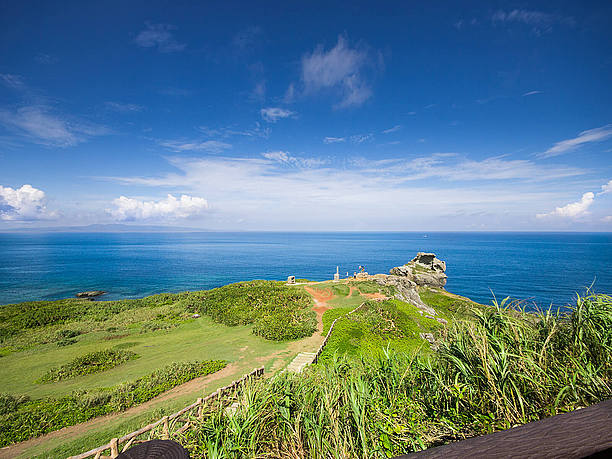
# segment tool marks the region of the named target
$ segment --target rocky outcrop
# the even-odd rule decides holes
[[[382,286],[392,287],[395,293],[395,298],[399,300],[412,304],[427,314],[436,315],[436,311],[422,301],[416,289],[417,284],[405,276],[402,276],[379,274],[369,277]]]
[[[102,295],[106,293],[105,291],[87,291],[83,292],[80,292],[76,294],[77,299],[78,298],[93,298]]]
[[[447,280],[447,275],[445,274],[446,266],[445,262],[439,259],[432,253],[419,252],[416,257],[406,264],[401,266],[390,269],[390,274],[394,276],[403,277],[407,278],[419,286],[444,287]]]

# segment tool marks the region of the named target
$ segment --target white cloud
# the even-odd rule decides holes
[[[10,88],[19,90],[25,88],[25,85],[21,76],[13,74],[0,74],[0,81],[6,86]]]
[[[161,53],[181,51],[187,46],[176,41],[171,31],[176,29],[175,26],[164,24],[155,24],[147,23],[146,28],[139,33],[133,41],[139,46],[148,48],[151,47],[156,47]]]
[[[239,129],[234,126],[214,128],[204,126],[200,126],[198,129],[208,136],[214,136],[226,138],[237,136],[268,138],[271,131],[269,127],[264,127],[257,121],[254,128],[243,129]]]
[[[287,89],[283,98],[283,102],[287,104],[293,103],[295,100],[296,96],[296,92],[294,83],[290,83]]]
[[[382,131],[383,134],[389,134],[397,131],[401,129],[401,127],[403,126],[399,125],[398,125],[393,126],[393,127]]]
[[[563,198],[565,190],[554,190],[555,177],[577,175],[584,172],[576,169],[541,166],[532,162],[498,157],[482,161],[467,160],[453,154],[443,154],[413,159],[358,160],[334,162],[293,157],[288,151],[270,151],[258,158],[215,157],[197,158],[168,158],[177,171],[156,177],[126,177],[114,179],[123,184],[185,190],[194,195],[205,196],[215,204],[214,219],[220,219],[219,228],[227,228],[228,223],[244,218],[244,229],[339,229],[400,229],[439,228],[442,220],[445,229],[468,228],[477,221],[486,225],[505,224],[502,228],[525,229],[542,206]],[[479,219],[472,214],[484,212],[490,216]]]
[[[523,94],[522,93],[522,97],[530,96],[533,95],[542,94],[542,91],[534,90],[532,91],[527,92]]]
[[[169,140],[160,142],[160,145],[176,152],[193,151],[205,151],[211,153],[219,153],[227,149],[232,148],[232,145],[224,142],[214,140],[200,141],[173,141]]]
[[[437,178],[450,181],[517,180],[527,181],[550,180],[571,177],[583,174],[584,170],[561,166],[544,168],[529,160],[517,160],[507,159],[503,156],[490,157],[482,160],[465,159],[454,153],[437,153],[432,155],[406,160],[399,159],[395,160],[366,161],[364,165],[366,170],[373,173],[382,173],[403,175],[405,180],[410,181]]]
[[[123,103],[110,101],[105,103],[107,107],[118,112],[125,113],[142,111],[144,107],[140,105],[128,103]]]
[[[542,214],[537,214],[537,218],[555,217],[574,218],[582,216],[588,213],[588,209],[593,203],[595,196],[593,192],[588,192],[583,194],[581,200],[561,207],[557,207],[553,212]]]
[[[5,220],[23,221],[48,219],[55,218],[57,214],[46,209],[46,197],[43,191],[35,188],[28,184],[26,184],[17,189],[0,186],[0,219]]]
[[[491,17],[492,23],[517,23],[531,26],[532,32],[539,36],[542,33],[547,33],[552,31],[553,25],[557,24],[569,26],[573,26],[575,22],[573,18],[539,11],[519,9],[515,9],[510,11],[498,10]]]
[[[612,193],[612,180],[609,181],[609,182],[601,186],[602,191],[597,195]]]
[[[47,107],[39,106],[29,106],[20,108],[15,111],[0,110],[0,124],[14,130],[35,142],[45,145],[61,147],[73,146],[83,142],[90,136],[103,135],[109,132],[108,128],[80,120],[68,119],[52,114]]]
[[[537,155],[542,158],[554,157],[576,149],[582,145],[588,143],[602,141],[612,136],[612,123],[604,126],[580,132],[578,136],[574,138],[561,141],[556,143],[555,145],[544,152]]]
[[[281,151],[273,151],[271,152],[267,152],[262,154],[263,157],[269,160],[283,164],[290,165],[307,168],[319,166],[324,164],[328,161],[323,160],[319,158],[304,158],[292,156],[289,152]]]
[[[295,112],[286,109],[275,107],[267,107],[269,108],[264,108],[260,110],[260,114],[265,121],[274,123],[280,119],[291,117],[295,115]]]
[[[344,36],[339,36],[337,44],[327,52],[322,45],[318,45],[313,52],[302,57],[302,79],[306,93],[313,93],[325,89],[335,88],[341,92],[341,100],[336,104],[336,108],[344,108],[352,106],[359,106],[372,96],[372,91],[366,80],[364,73],[365,68],[370,62],[369,54],[365,49],[351,48]]]
[[[374,138],[373,134],[369,133],[371,134],[359,134],[350,136],[350,138],[351,142],[359,144],[372,140]]]
[[[347,138],[343,137],[325,137],[323,140],[324,143],[329,144],[334,143],[338,143],[345,142]]]
[[[606,216],[602,218],[602,221],[606,223],[611,223],[612,221],[612,215],[608,216]]]
[[[171,194],[167,194],[167,198],[157,201],[147,201],[130,198],[122,196],[112,201],[116,208],[106,210],[114,218],[120,221],[182,219],[200,215],[207,210],[209,206],[207,200],[203,198],[186,195],[181,195],[178,199]]]

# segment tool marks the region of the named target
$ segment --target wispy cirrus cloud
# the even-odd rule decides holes
[[[26,106],[13,110],[0,110],[0,124],[35,143],[49,146],[62,147],[74,146],[85,141],[90,137],[108,134],[110,130],[106,127],[73,117],[69,117],[54,113],[48,106]]]
[[[396,125],[391,128],[383,130],[382,133],[384,134],[388,134],[399,131],[402,127],[401,125]]]
[[[195,158],[168,158],[177,171],[156,177],[114,177],[122,184],[188,190],[195,195],[206,196],[215,206],[215,212],[228,218],[245,220],[245,227],[309,229],[404,228],[446,215],[471,214],[475,212],[500,213],[499,208],[507,215],[518,215],[531,219],[542,204],[559,198],[560,194],[543,185],[556,176],[578,174],[582,172],[547,168],[531,162],[516,162],[502,157],[485,161],[471,161],[452,154],[445,154],[408,160],[395,159],[354,161],[350,163],[319,162],[302,165],[299,158],[286,151],[270,151],[262,154],[260,158],[217,157]],[[441,177],[443,181],[432,182],[432,176]],[[473,217],[466,217],[466,222],[474,223]],[[399,209],[396,202],[404,203]],[[521,186],[508,186],[512,182]]]
[[[370,141],[374,139],[374,135],[370,133],[366,134],[358,134],[350,136],[349,138],[351,142],[358,144],[364,143]]]
[[[319,158],[308,158],[293,156],[289,152],[283,151],[272,151],[261,154],[263,157],[267,159],[281,164],[302,167],[305,168],[309,168],[324,165],[329,161]]]
[[[516,23],[530,26],[533,33],[537,35],[545,33],[551,32],[555,25],[573,26],[576,22],[572,17],[562,16],[558,14],[533,10],[519,9],[507,10],[498,10],[491,15],[491,21],[495,24],[505,24]]]
[[[341,143],[346,141],[346,137],[328,137],[330,136],[323,138],[323,142],[327,144],[337,143]]]
[[[213,128],[206,126],[200,126],[198,129],[206,135],[210,137],[219,137],[226,138],[238,136],[257,138],[268,138],[271,132],[270,128],[262,126],[259,122],[255,122],[254,128],[241,128],[234,126],[229,126]]]
[[[365,47],[351,47],[347,39],[343,36],[339,36],[336,45],[327,51],[323,45],[319,45],[310,53],[305,54],[301,59],[302,75],[302,82],[304,86],[304,93],[309,94],[325,90],[337,90],[340,95],[340,101],[335,104],[334,108],[343,108],[360,106],[372,96],[372,90],[365,71],[368,66],[376,66],[376,59],[371,56],[371,52]]]
[[[260,109],[260,113],[263,119],[268,122],[274,123],[281,119],[292,117],[296,115],[296,113],[290,110],[277,107],[268,107]]]
[[[143,106],[135,104],[110,101],[104,103],[106,107],[114,111],[122,113],[138,112],[143,110],[144,108]]]
[[[533,95],[541,94],[544,92],[537,90],[532,90],[534,91],[529,91],[523,94],[522,93],[522,97],[532,96]]]
[[[578,176],[586,173],[582,169],[566,166],[544,167],[530,160],[516,159],[508,159],[504,156],[496,156],[478,160],[468,159],[454,153],[438,153],[416,158],[409,160],[399,159],[362,162],[364,170],[373,173],[382,173],[402,175],[406,181],[411,181],[436,178],[448,181],[517,180],[524,181],[545,180],[545,181]]]
[[[232,145],[228,143],[215,140],[195,141],[167,140],[165,141],[160,141],[159,144],[164,147],[176,152],[197,151],[203,151],[211,153],[220,153],[225,150],[232,148]]]
[[[574,150],[585,144],[603,141],[612,136],[612,123],[604,126],[580,132],[577,137],[558,142],[547,150],[536,155],[541,158],[548,158],[564,154]]]
[[[20,75],[12,74],[0,74],[0,82],[4,85],[12,89],[21,90],[25,89],[26,87],[22,77]]]
[[[172,32],[174,30],[176,30],[176,26],[165,24],[160,24],[146,23],[145,29],[139,32],[135,38],[134,43],[141,47],[148,48],[156,48],[160,52],[165,53],[181,51],[185,49],[186,44],[180,43],[176,40]]]

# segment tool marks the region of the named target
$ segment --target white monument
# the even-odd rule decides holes
[[[296,284],[295,277],[296,276],[288,276],[287,283],[288,285],[292,285]]]
[[[337,269],[335,274],[334,275],[334,281],[339,281],[339,268],[337,265]]]

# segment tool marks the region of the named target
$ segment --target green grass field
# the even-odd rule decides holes
[[[195,385],[189,385],[172,396],[147,402],[147,413],[136,412],[131,408],[125,413],[114,415],[92,434],[86,426],[96,422],[96,418],[86,424],[84,430],[75,432],[62,441],[62,448],[69,448],[72,454],[109,440],[100,431],[126,434],[131,427],[140,428],[143,420],[153,420],[158,413],[175,411],[259,366],[264,366],[269,373],[283,368],[299,352],[315,346],[309,342],[313,329],[314,313],[310,311],[311,297],[301,289],[296,290],[277,282],[256,281],[249,283],[236,284],[211,291],[155,296],[142,299],[111,302],[64,300],[53,302],[33,302],[0,307],[0,362],[3,366],[2,393],[7,394],[6,403],[10,403],[10,397],[24,395],[36,402],[61,399],[79,391],[93,391],[135,381],[171,364],[213,360],[227,361],[228,365],[219,377],[213,375],[209,385],[206,377]],[[106,362],[103,371],[43,383],[39,380],[52,369],[62,367],[91,353],[112,349],[133,352],[137,357],[115,362]],[[283,330],[269,332],[261,326],[272,317],[286,318],[292,322],[292,336],[301,334],[305,338],[286,340]],[[54,447],[54,437],[41,446],[34,440],[16,453],[28,458]],[[215,307],[216,298],[231,299],[232,309]],[[51,418],[60,415],[53,404],[49,406]],[[44,457],[56,457],[56,453],[45,453]],[[196,312],[203,314],[198,318],[190,317]],[[0,450],[0,457],[7,453]]]
[[[124,382],[133,381],[172,363],[223,359],[229,363],[222,376],[208,383],[204,379],[198,387],[171,397],[148,401],[146,411],[131,408],[108,419],[98,418],[65,433],[59,432],[43,443],[33,441],[17,452],[22,457],[58,457],[81,452],[101,444],[179,409],[258,366],[264,365],[268,375],[284,368],[299,351],[313,351],[321,338],[309,337],[293,341],[275,341],[273,336],[259,336],[253,331],[260,319],[249,310],[249,301],[265,315],[291,317],[306,324],[313,320],[309,312],[305,287],[334,295],[325,302],[328,309],[322,317],[324,335],[334,319],[342,316],[368,300],[360,294],[390,293],[373,282],[362,281],[313,283],[291,287],[259,281],[228,286],[228,298],[239,298],[230,302],[233,309],[215,307],[212,301],[223,296],[221,288],[211,295],[206,292],[156,296],[133,302],[85,302],[72,300],[41,303],[44,314],[38,317],[36,304],[29,304],[25,312],[15,309],[1,312],[10,319],[4,322],[2,356],[0,360],[4,368],[3,392],[13,395],[27,395],[33,399],[59,398],[75,391],[111,387]],[[437,321],[425,318],[415,307],[397,300],[373,304],[349,318],[340,318],[321,359],[322,363],[339,353],[349,356],[376,355],[385,347],[410,353],[418,349],[429,351],[429,344],[418,335],[422,332],[434,332],[442,327]],[[35,382],[52,368],[61,366],[88,353],[108,349],[128,350],[139,356],[104,371],[43,384]],[[425,302],[435,307],[441,317],[450,321],[463,316],[474,302],[427,290],[422,292]],[[64,307],[74,311],[83,306],[85,312],[76,319],[64,313]],[[385,320],[391,320],[397,327],[387,330]],[[193,312],[204,313],[200,318],[190,318]],[[280,296],[269,298],[269,293],[280,292]],[[290,309],[291,301],[295,301],[296,309]],[[208,301],[203,308],[200,300]],[[20,323],[28,326],[19,330]]]
[[[3,372],[3,392],[29,395],[33,398],[62,395],[77,389],[86,389],[110,386],[143,376],[152,370],[174,362],[183,362],[195,360],[221,359],[232,362],[242,358],[251,358],[273,354],[286,348],[286,344],[267,340],[251,334],[251,326],[240,326],[230,327],[216,323],[206,316],[195,319],[191,319],[170,330],[163,330],[142,334],[133,334],[120,339],[104,340],[102,334],[87,334],[75,344],[69,346],[61,347],[51,344],[31,348],[20,352],[14,352],[2,358]],[[38,384],[34,382],[51,368],[61,365],[83,354],[116,346],[129,346],[129,350],[138,354],[140,358],[126,362],[102,373],[87,375],[48,384]]]

